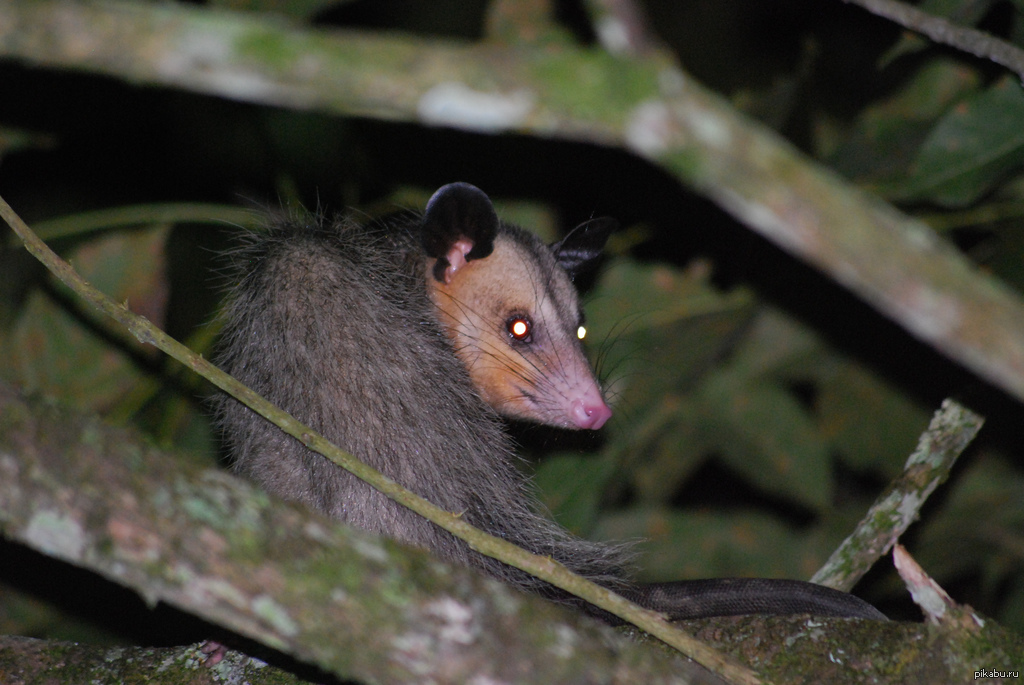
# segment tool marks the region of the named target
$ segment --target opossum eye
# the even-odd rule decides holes
[[[515,316],[507,320],[506,324],[506,328],[510,336],[515,340],[521,342],[530,342],[532,335],[532,325],[529,319],[521,316]]]
[[[587,333],[586,326],[580,325],[577,330],[577,336],[579,340],[583,340]]]

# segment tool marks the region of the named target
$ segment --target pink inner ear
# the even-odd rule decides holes
[[[449,264],[445,271],[445,283],[450,283],[454,273],[466,265],[467,261],[465,256],[473,249],[473,241],[464,238],[454,242],[447,253],[446,257]]]

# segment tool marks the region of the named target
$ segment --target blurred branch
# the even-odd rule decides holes
[[[812,577],[810,581],[849,592],[882,554],[887,553],[907,528],[917,519],[920,509],[937,486],[946,480],[957,459],[981,428],[985,419],[947,398],[935,414],[926,431],[921,435],[917,447],[907,460],[904,471],[877,499],[855,530],[830,557],[820,570]]]
[[[944,18],[932,15],[913,6],[894,0],[844,0],[844,2],[857,5],[876,15],[889,19],[909,30],[924,34],[933,40],[979,57],[990,60],[1015,72],[1024,82],[1024,51],[1010,43],[999,39],[983,31],[958,25]]]
[[[740,115],[722,99],[707,91],[658,51],[640,60],[612,59],[602,52],[557,45],[534,51],[498,44],[456,44],[385,34],[303,31],[281,21],[173,4],[72,2],[65,0],[0,0],[0,56],[40,66],[105,74],[136,83],[172,86],[252,102],[490,132],[509,131],[622,147],[651,160],[714,201],[752,229],[819,268],[912,333],[1018,399],[1024,399],[1024,304],[1005,285],[981,272],[922,223],[912,220],[809,160],[774,133]]]
[[[255,227],[262,221],[260,212],[227,205],[200,203],[163,203],[137,205],[90,211],[39,222],[34,227],[41,240],[51,241],[63,238],[83,236],[98,230],[108,230],[125,227],[166,223],[195,223]],[[13,245],[20,245],[21,241],[12,233],[7,241]]]

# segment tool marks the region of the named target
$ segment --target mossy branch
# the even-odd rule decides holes
[[[946,480],[957,459],[981,428],[985,419],[950,399],[945,399],[919,440],[917,447],[907,460],[903,473],[880,495],[851,535],[837,549],[810,581],[849,592],[882,554],[886,554],[910,525],[917,519],[920,509],[936,487]]]
[[[608,590],[572,573],[555,560],[530,553],[506,541],[474,528],[458,516],[428,502],[332,444],[323,437],[177,341],[144,318],[131,312],[125,305],[116,303],[86,281],[68,264],[39,239],[4,200],[0,197],[0,215],[23,241],[29,252],[63,283],[90,304],[125,327],[139,342],[152,345],[178,361],[303,443],[387,496],[463,540],[475,551],[518,568],[571,593],[613,614],[655,636],[711,670],[738,684],[754,684],[760,682],[752,672],[670,624],[658,614],[633,604]]]

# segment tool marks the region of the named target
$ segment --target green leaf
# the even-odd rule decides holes
[[[748,323],[752,310],[752,298],[744,291],[724,294],[708,285],[708,272],[701,265],[686,271],[664,265],[642,265],[627,259],[617,259],[605,272],[587,303],[589,341],[602,341],[597,366],[612,402],[639,416],[649,411],[658,411],[657,405],[666,394],[675,393],[709,368],[711,364],[733,341],[737,331]],[[622,429],[619,422],[611,428]]]
[[[664,398],[659,408],[663,420],[659,426],[654,420],[655,435],[650,436],[640,433],[637,440],[628,446],[631,459],[626,466],[630,469],[634,500],[637,504],[650,506],[666,504],[671,501],[687,480],[707,459],[714,445],[708,445],[701,429],[702,416],[693,399],[669,396]]]
[[[719,445],[723,457],[730,467],[764,490],[792,498],[816,511],[826,509],[832,500],[831,461],[827,450],[809,413],[786,387],[767,382],[754,383],[730,369],[724,369],[711,375],[701,387],[697,396],[703,415],[702,429],[706,440]]]
[[[737,345],[731,363],[738,374],[754,382],[759,378],[767,378],[776,381],[788,380],[794,371],[804,366],[807,360],[818,356],[822,345],[817,335],[809,328],[777,309],[762,306],[748,332]]]
[[[907,458],[916,446],[918,436],[928,427],[929,413],[908,397],[851,362],[833,364],[833,371],[820,377],[816,405],[817,422],[822,435],[832,448],[854,467],[861,470],[875,469],[891,478],[900,473]]]
[[[4,379],[36,392],[61,397],[64,401],[102,413],[107,412],[146,375],[126,351],[145,357],[153,351],[126,340],[124,335],[90,319],[91,313],[79,310],[79,303],[69,296],[63,304],[39,289],[30,295],[11,328],[0,333],[0,355],[4,360],[0,373]],[[97,288],[158,324],[163,321],[167,297],[163,250],[168,230],[166,226],[142,230],[116,232],[85,243],[68,255],[74,267]],[[113,343],[107,336],[122,339],[124,346]]]
[[[609,479],[614,472],[615,464],[610,458],[570,454],[558,454],[544,459],[536,471],[533,480],[541,494],[542,502],[560,524],[577,535],[586,536],[593,527],[600,501]]]
[[[976,71],[952,59],[937,59],[927,63],[898,91],[890,98],[864,110],[846,141],[830,158],[830,163],[843,175],[872,186],[886,194],[892,192],[896,184],[902,182],[908,172],[907,168],[938,119],[946,113],[952,105],[977,90],[980,80]]]
[[[1024,96],[1018,83],[1006,77],[986,91],[969,96],[954,107],[940,120],[924,142],[914,163],[911,175],[894,194],[901,200],[925,200],[952,207],[961,207],[972,203],[991,190],[1008,176],[1018,171],[1024,163]]]

